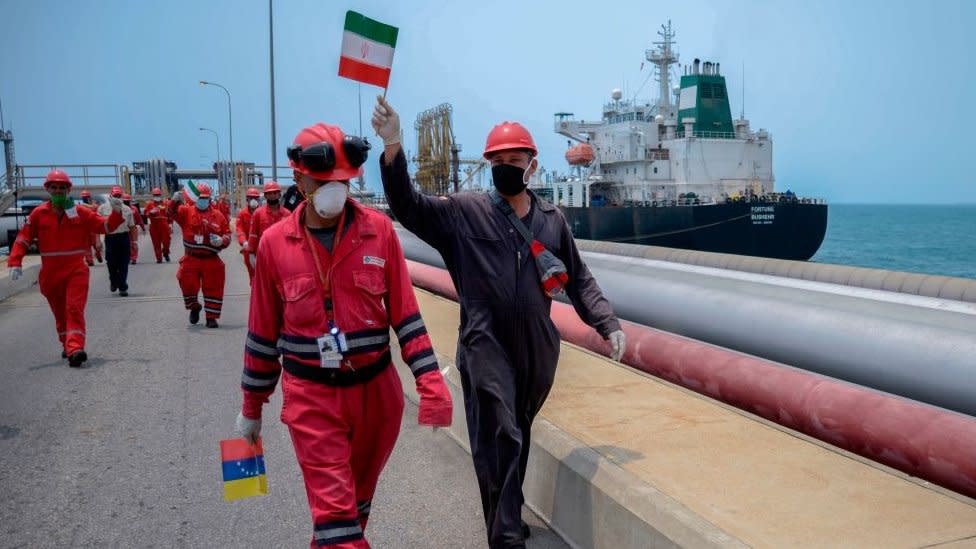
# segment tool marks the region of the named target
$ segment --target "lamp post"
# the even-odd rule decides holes
[[[226,93],[228,102],[229,134],[229,138],[230,144],[229,148],[230,160],[232,172],[231,171],[232,178],[231,182],[232,186],[231,192],[236,194],[237,183],[236,176],[236,166],[234,165],[233,152],[232,114],[231,103],[231,96],[227,88],[220,84],[203,80],[198,81],[202,87],[207,85],[219,87]]]
[[[216,139],[217,155],[217,162],[220,163],[220,155],[219,134],[215,130],[208,128],[200,127],[199,130],[201,131],[205,131],[213,133]]]

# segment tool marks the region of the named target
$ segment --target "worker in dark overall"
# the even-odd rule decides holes
[[[551,295],[548,281],[537,267],[536,256],[548,251],[562,262],[565,291],[580,317],[611,343],[613,360],[619,360],[625,350],[625,337],[611,307],[580,256],[562,212],[527,189],[526,182],[537,167],[537,149],[528,131],[518,123],[500,123],[488,135],[484,156],[492,165],[492,179],[497,192],[456,194],[444,197],[428,197],[414,190],[407,171],[407,161],[400,144],[399,117],[381,96],[373,114],[372,125],[386,146],[381,161],[381,175],[389,206],[401,224],[440,252],[457,290],[461,321],[456,361],[461,378],[472,456],[481,494],[489,544],[493,548],[521,548],[530,532],[521,517],[522,485],[526,470],[532,422],[545,401],[553,382],[559,353],[559,335],[550,318]],[[535,240],[530,246],[508,212],[513,212]]]

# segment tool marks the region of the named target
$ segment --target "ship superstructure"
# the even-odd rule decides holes
[[[719,64],[696,59],[684,68],[679,87],[671,88],[672,66],[678,63],[679,55],[675,50],[674,33],[669,23],[662,26],[654,49],[645,51],[646,59],[654,68],[659,86],[659,97],[656,103],[625,99],[620,89],[613,90],[610,101],[603,105],[601,120],[592,122],[575,119],[572,113],[555,113],[555,131],[573,141],[566,155],[575,172],[568,177],[555,177],[547,184],[557,205],[581,207],[669,205],[687,203],[698,205],[717,204],[741,197],[771,195],[774,190],[772,138],[765,130],[753,131],[744,116],[732,119],[726,83]]]

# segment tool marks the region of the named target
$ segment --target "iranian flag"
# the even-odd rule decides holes
[[[338,75],[350,79],[385,88],[388,84],[398,32],[397,28],[371,19],[353,11],[347,11],[346,15]]]
[[[186,203],[195,204],[199,196],[199,192],[196,184],[192,180],[188,180],[183,186],[182,193],[183,191],[184,201],[189,201]]]

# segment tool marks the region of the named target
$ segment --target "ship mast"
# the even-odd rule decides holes
[[[658,73],[658,79],[660,86],[660,93],[657,105],[659,112],[665,112],[671,108],[671,96],[669,70],[670,65],[678,62],[678,54],[671,48],[675,44],[672,40],[675,36],[669,19],[667,25],[662,25],[658,34],[663,40],[654,43],[658,49],[645,51],[646,59],[656,66]]]

